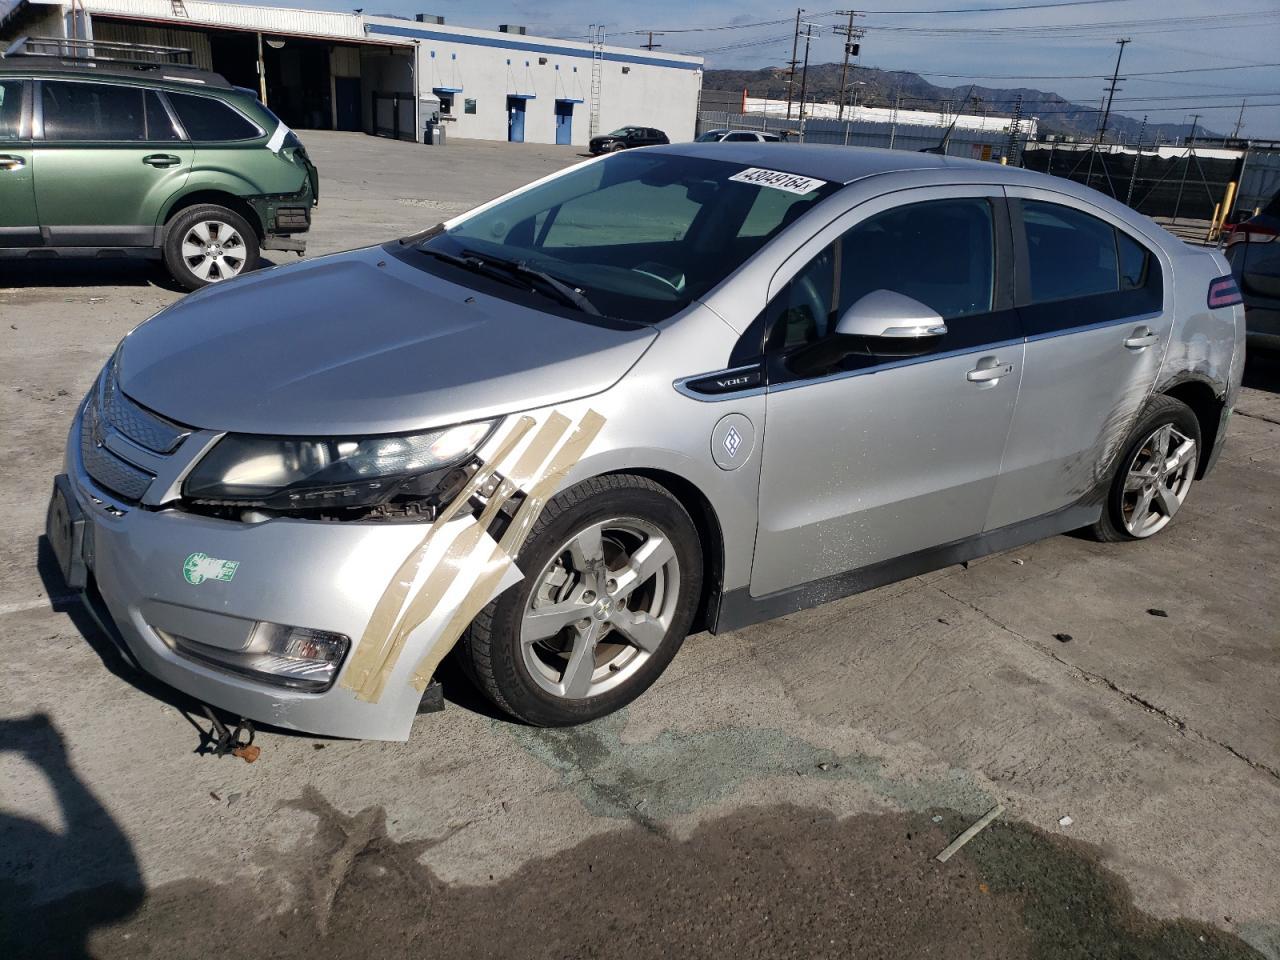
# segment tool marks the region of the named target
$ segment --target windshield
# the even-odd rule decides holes
[[[634,128],[628,127],[620,128],[611,132],[608,136],[619,137],[625,136],[633,132]]]
[[[718,142],[726,133],[727,131],[717,130],[707,132],[696,138],[696,142]]]
[[[423,248],[438,254],[504,261],[546,274],[580,293],[601,315],[637,322],[655,322],[673,315],[715,287],[778,232],[839,188],[840,184],[746,167],[740,163],[659,153],[626,152],[586,165],[472,216],[422,243]]]

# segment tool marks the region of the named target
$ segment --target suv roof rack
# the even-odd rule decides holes
[[[21,36],[0,53],[0,60],[27,58],[40,61],[40,69],[90,70],[117,75],[128,75],[144,72],[154,73],[159,79],[230,89],[232,85],[220,74],[194,66],[192,51],[188,48],[109,41]]]

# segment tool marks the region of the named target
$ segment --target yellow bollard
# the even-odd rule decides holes
[[[1232,181],[1228,183],[1222,203],[1221,214],[1221,220],[1218,224],[1219,233],[1232,209],[1237,189],[1237,181]]]

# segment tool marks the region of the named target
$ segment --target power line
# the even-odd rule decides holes
[[[974,80],[983,79],[1018,80],[1062,80],[1107,79],[1107,75],[965,75],[920,71],[903,71],[907,72],[916,72],[919,76]],[[1245,69],[1252,69],[1258,67],[1280,67],[1280,63],[1271,63],[1267,64],[1257,64],[1193,68],[1185,68],[1161,71],[1150,71],[1132,74],[1135,77],[1148,77],[1201,72],[1214,72]]]
[[[861,12],[871,14],[893,14],[920,15],[990,13],[1026,10],[1085,6],[1126,2],[1131,2],[1131,0],[1052,0],[1050,2],[995,6],[959,8],[933,9],[897,9],[877,10],[869,9]]]

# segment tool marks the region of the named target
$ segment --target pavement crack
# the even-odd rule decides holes
[[[1274,417],[1263,414],[1250,412],[1243,410],[1237,408],[1234,412],[1235,415],[1250,419],[1258,420],[1270,423],[1276,425],[1280,425],[1280,417]]]
[[[1012,628],[969,600],[955,595],[934,584],[935,588],[946,597],[971,609],[992,624],[1040,654],[1063,666],[1077,679],[1104,686],[1127,702],[1137,706],[1158,717],[1183,735],[1189,735],[1207,744],[1220,748],[1248,765],[1280,782],[1280,770],[1265,763],[1254,759],[1230,744],[1204,733],[1189,725],[1185,719],[1132,691],[1125,689],[1106,676],[1089,671],[1065,659],[1050,649]]]

